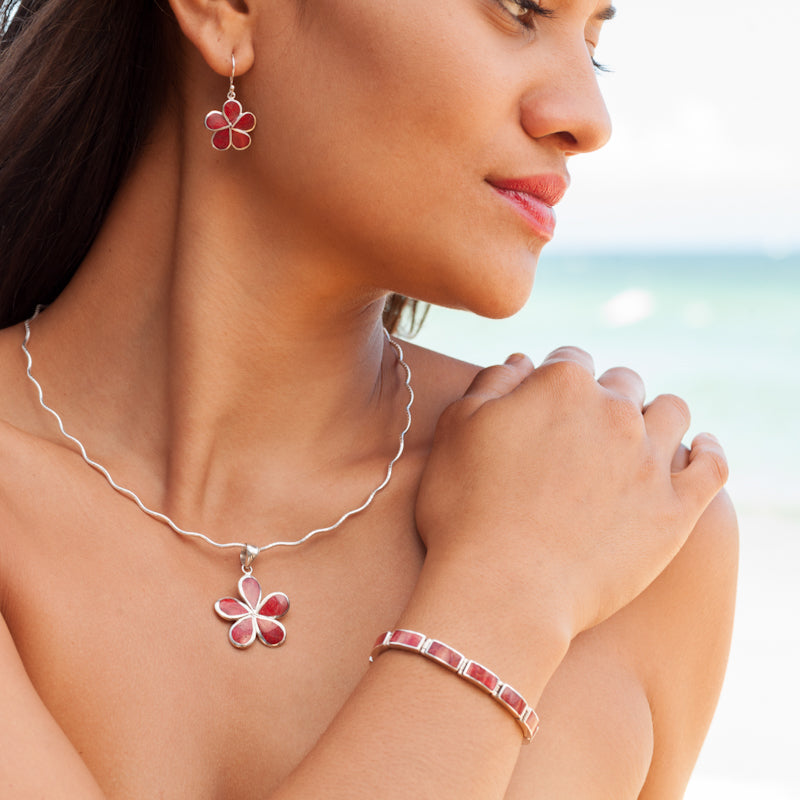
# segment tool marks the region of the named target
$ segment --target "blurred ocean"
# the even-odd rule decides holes
[[[780,257],[743,253],[670,253],[636,254],[588,256],[547,254],[540,261],[533,296],[524,310],[510,320],[484,320],[462,312],[433,308],[415,342],[484,365],[501,362],[509,353],[523,349],[538,363],[555,346],[574,343],[592,353],[599,372],[619,364],[634,368],[644,377],[649,397],[668,391],[686,398],[694,415],[690,436],[705,429],[717,434],[725,447],[732,470],[728,488],[737,508],[741,532],[741,557],[738,606],[730,664],[718,711],[686,796],[687,800],[800,800],[800,771],[795,767],[800,740],[800,406],[800,253]]]

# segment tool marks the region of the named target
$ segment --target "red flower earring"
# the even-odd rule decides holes
[[[223,104],[222,111],[215,110],[208,113],[205,118],[205,127],[212,132],[211,142],[213,147],[218,150],[223,151],[232,147],[237,150],[246,150],[250,145],[252,140],[249,132],[253,130],[256,124],[256,118],[252,112],[243,112],[241,103],[237,100],[234,87],[235,67],[235,57],[231,54],[232,68],[226,102]]]

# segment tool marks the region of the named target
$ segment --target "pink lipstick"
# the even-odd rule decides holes
[[[553,208],[562,198],[568,187],[568,180],[557,173],[526,178],[505,180],[491,179],[487,181],[492,188],[512,205],[538,236],[549,241],[553,237],[556,221]]]

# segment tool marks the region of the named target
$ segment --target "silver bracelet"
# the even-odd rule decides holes
[[[453,648],[435,639],[428,638],[423,634],[403,628],[385,632],[377,639],[370,656],[370,663],[379,654],[389,649],[398,649],[416,653],[425,657],[454,672],[460,677],[475,685],[487,693],[512,715],[522,729],[524,742],[529,744],[539,728],[539,719],[535,711],[518,692],[509,685],[502,682],[496,674],[482,665],[465,657]]]

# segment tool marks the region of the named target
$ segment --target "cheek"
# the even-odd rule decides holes
[[[306,219],[338,249],[353,255],[374,275],[376,267],[394,283],[387,287],[448,305],[465,305],[495,317],[516,311],[493,298],[491,276],[485,272],[488,258],[512,258],[514,275],[493,273],[516,297],[527,297],[532,277],[532,249],[518,241],[509,255],[487,228],[485,203],[491,203],[483,179],[493,168],[502,129],[514,118],[512,90],[498,91],[505,78],[486,50],[492,32],[476,14],[469,18],[464,1],[435,3],[407,0],[402,4],[351,1],[315,3],[279,57],[267,64],[262,93],[270,109],[266,183],[284,211]],[[492,307],[475,308],[479,296]],[[458,296],[468,289],[476,298]],[[454,21],[456,8],[463,20]]]
[[[485,67],[448,28],[448,15],[433,13],[438,4],[406,0],[400,13],[387,10],[388,3],[356,2],[316,2],[309,6],[308,15],[278,58],[273,61],[266,100],[277,123],[269,135],[274,143],[294,150],[302,164],[311,159],[328,163],[333,173],[337,162],[346,166],[345,173],[372,172],[377,167],[383,172],[401,165],[404,173],[421,161],[431,161],[467,148],[482,135],[477,128],[490,95],[475,78]]]

